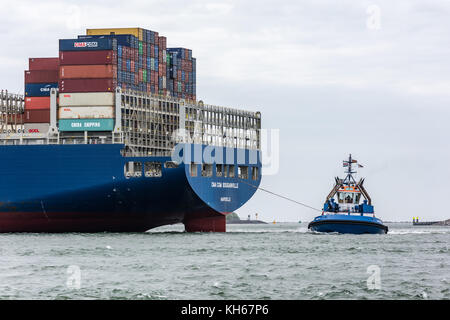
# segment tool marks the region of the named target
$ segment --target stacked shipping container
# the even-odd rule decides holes
[[[29,70],[25,70],[25,104],[24,127],[25,133],[44,133],[48,131],[50,120],[50,92],[51,88],[58,88],[58,72],[59,58],[29,58]]]
[[[192,100],[196,100],[196,59],[192,57],[192,50],[184,48],[167,48],[168,56],[168,63],[169,67],[167,73],[168,84],[169,90],[172,94],[175,97]]]
[[[117,83],[117,72],[116,39],[98,39],[94,41],[81,41],[77,39],[60,40],[59,63],[60,61],[59,74],[60,80],[59,85],[60,89],[58,115],[59,131],[113,131],[114,123],[114,93]]]
[[[81,40],[113,38],[117,40],[118,72],[118,81],[117,85],[124,89],[131,89],[151,93],[168,94],[174,97],[196,100],[196,60],[192,56],[192,50],[184,48],[167,48],[167,39],[161,36],[156,32],[139,28],[114,28],[112,29],[87,29],[87,35],[77,36]]]
[[[59,58],[51,60],[41,59],[30,59],[30,71],[25,72],[26,96],[31,98],[26,105],[26,110],[46,110],[45,122],[49,123],[50,88],[59,88],[58,124],[61,131],[111,131],[114,126],[114,94],[116,87],[149,93],[165,95],[192,100],[196,100],[196,60],[192,56],[192,51],[184,48],[167,49],[167,39],[156,32],[140,28],[117,28],[113,29],[87,29],[86,35],[81,35],[76,39],[59,39]],[[37,119],[38,115],[37,111],[31,111],[36,113],[33,119]]]
[[[117,85],[123,89],[130,89],[149,93],[167,95],[166,66],[166,38],[161,36],[156,32],[140,28],[117,28],[115,29],[87,29],[87,35],[78,36],[78,40],[93,41],[97,39],[115,39],[117,42],[117,55],[118,59],[117,66]]]

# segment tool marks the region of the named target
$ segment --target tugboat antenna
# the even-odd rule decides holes
[[[356,182],[352,174],[355,173],[356,173],[356,171],[352,171],[352,165],[353,161],[356,162],[356,160],[352,159],[351,153],[349,156],[349,160],[348,161],[344,161],[344,165],[345,167],[347,163],[348,168],[347,172],[347,176],[344,180],[343,184],[349,184],[353,183],[356,184]]]

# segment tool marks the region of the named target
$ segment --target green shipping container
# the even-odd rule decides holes
[[[142,55],[143,53],[143,45],[141,41],[139,41],[139,55]]]
[[[59,130],[62,131],[113,131],[114,127],[114,119],[59,119]]]
[[[144,69],[143,72],[143,82],[147,82],[147,70]]]

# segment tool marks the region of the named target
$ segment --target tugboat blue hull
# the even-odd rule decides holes
[[[386,234],[388,231],[388,227],[382,224],[381,220],[372,217],[344,215],[332,214],[334,215],[325,215],[316,217],[307,227],[313,231],[320,232],[331,232],[347,234]]]

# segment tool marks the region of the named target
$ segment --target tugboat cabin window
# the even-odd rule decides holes
[[[142,177],[142,163],[140,162],[127,162],[124,167],[124,174],[127,179],[132,178],[137,178]]]
[[[341,192],[338,196],[338,202],[340,203],[344,203],[351,204],[358,203],[358,202],[354,200],[359,200],[359,197],[355,196],[357,195],[353,193]]]
[[[162,175],[162,164],[159,162],[145,162],[145,177],[161,177]]]

